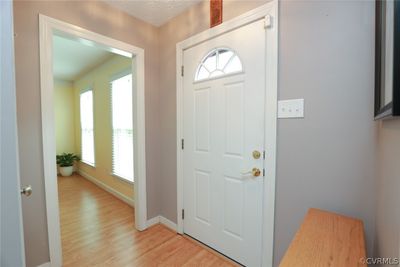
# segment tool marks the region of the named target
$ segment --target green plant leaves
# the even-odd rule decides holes
[[[74,161],[79,161],[80,159],[80,157],[79,156],[72,153],[64,153],[60,155],[56,155],[56,162],[61,166],[59,167],[64,167],[73,166]]]

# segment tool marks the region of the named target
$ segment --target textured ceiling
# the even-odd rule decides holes
[[[73,81],[81,75],[103,62],[115,54],[96,47],[85,45],[80,42],[53,35],[53,74],[55,78],[68,81]]]
[[[149,23],[155,26],[160,26],[190,7],[204,0],[102,0],[106,3],[114,7],[124,11],[133,16]]]

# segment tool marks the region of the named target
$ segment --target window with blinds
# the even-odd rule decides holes
[[[80,112],[81,134],[81,157],[83,162],[92,166],[95,166],[94,140],[93,113],[93,90],[88,90],[80,93]]]
[[[130,74],[113,80],[111,82],[112,132],[112,170],[114,175],[131,182],[135,181],[134,180],[133,142],[133,129],[132,106],[132,75]]]

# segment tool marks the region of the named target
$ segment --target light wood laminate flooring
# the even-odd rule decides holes
[[[137,231],[134,227],[134,212],[133,208],[79,175],[68,177],[58,177],[58,184],[60,211],[63,260],[63,266],[67,267],[96,266],[113,266],[117,267],[132,266],[236,266],[233,262],[219,254],[201,245],[187,237],[180,235],[162,225],[156,225],[142,232]]]

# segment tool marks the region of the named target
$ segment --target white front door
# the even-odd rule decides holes
[[[24,242],[23,237],[19,169],[17,137],[16,102],[14,63],[13,20],[13,1],[0,1],[0,61],[1,65],[0,70],[0,141],[1,145],[0,164],[0,266],[5,267],[21,267],[25,266]]]
[[[265,96],[265,48],[266,42],[265,35],[264,20],[260,20],[241,27],[185,50],[183,56],[184,72],[183,136],[184,140],[183,161],[184,196],[184,232],[245,266],[261,266],[262,241],[263,168]]]

